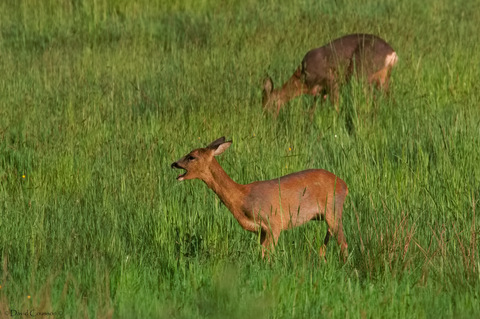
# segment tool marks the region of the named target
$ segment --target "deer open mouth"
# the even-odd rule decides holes
[[[185,168],[181,166],[176,162],[175,162],[171,164],[171,168],[179,169],[184,170],[186,171],[182,174],[179,174],[176,179],[179,181],[185,180],[184,179],[185,177],[188,172]]]

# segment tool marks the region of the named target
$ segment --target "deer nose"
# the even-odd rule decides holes
[[[171,168],[180,168],[177,163],[178,162],[175,162],[171,164]]]

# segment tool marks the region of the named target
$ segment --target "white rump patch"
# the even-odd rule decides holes
[[[397,53],[393,52],[392,53],[386,56],[385,61],[385,67],[392,67],[397,63],[398,59]]]

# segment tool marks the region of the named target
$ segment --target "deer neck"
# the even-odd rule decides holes
[[[237,183],[231,179],[216,160],[214,157],[209,168],[210,172],[209,177],[203,180],[209,188],[213,190],[231,212],[235,213],[241,209],[245,195],[245,186]]]

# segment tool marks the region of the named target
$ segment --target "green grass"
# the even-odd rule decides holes
[[[477,318],[480,314],[479,200],[480,196],[480,49],[477,39],[480,8],[476,1],[320,1],[303,0],[282,4],[272,1],[159,1],[116,1],[110,0],[48,1],[3,1],[0,5],[0,318],[11,317],[13,311],[57,312],[56,318],[251,318],[408,318]],[[325,168],[345,180],[350,188],[344,211],[344,225],[350,252],[348,263],[339,262],[339,246],[332,240],[325,264],[317,254],[326,230],[325,223],[312,223],[281,234],[277,250],[269,260],[261,260],[257,235],[245,232],[213,193],[200,181],[177,182],[169,164],[194,148],[201,147],[224,135],[235,143],[218,161],[235,181],[242,183],[272,178],[308,168]],[[290,102],[276,119],[261,110],[261,82],[268,73],[278,86],[290,77],[306,51],[349,32],[375,33],[389,41],[401,59],[393,73],[390,97],[369,98],[357,82],[342,89],[339,115],[330,105],[318,106],[312,119],[308,113],[313,99],[304,96]]]

